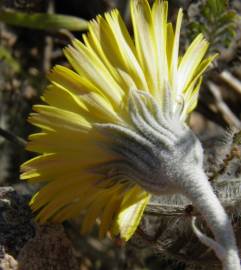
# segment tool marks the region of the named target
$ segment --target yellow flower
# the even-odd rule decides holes
[[[175,28],[167,21],[168,5],[167,1],[155,1],[151,8],[147,0],[132,0],[130,6],[134,35],[133,41],[118,11],[114,10],[89,22],[89,32],[83,36],[83,42],[76,40],[63,51],[75,71],[57,65],[49,76],[51,83],[44,93],[42,99],[48,105],[37,105],[33,107],[35,113],[30,114],[29,121],[34,125],[41,128],[41,132],[30,136],[27,149],[41,154],[22,165],[22,179],[26,179],[30,182],[44,182],[44,187],[32,198],[31,205],[33,210],[38,212],[37,219],[41,222],[50,221],[59,222],[78,216],[81,212],[85,215],[82,228],[84,233],[91,229],[98,217],[100,221],[100,236],[104,236],[109,231],[114,235],[118,235],[126,241],[133,235],[140,221],[145,208],[150,198],[150,192],[155,193],[147,182],[151,179],[144,179],[145,171],[150,169],[152,159],[147,149],[152,137],[151,132],[157,133],[158,130],[148,128],[148,120],[158,123],[158,114],[168,115],[183,122],[196,105],[202,75],[215,56],[204,59],[208,44],[201,34],[196,37],[183,56],[179,56],[179,45],[180,31],[183,12],[179,10]],[[142,124],[146,131],[145,136],[141,136]]]

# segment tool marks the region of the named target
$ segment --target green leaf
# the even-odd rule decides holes
[[[88,25],[88,21],[72,16],[62,15],[56,14],[34,13],[29,14],[27,13],[13,11],[7,10],[0,10],[0,21],[12,25],[22,27],[44,30],[53,30],[66,29],[72,31],[81,31],[86,30]]]
[[[210,44],[209,48],[209,52],[219,52],[224,49],[229,47],[237,33],[238,21],[240,18],[236,11],[229,8],[227,0],[202,0],[200,4],[196,4],[197,10],[193,17],[189,17],[189,34],[191,39],[197,35],[198,33],[202,32]]]
[[[20,72],[21,68],[19,64],[11,55],[10,51],[4,47],[2,46],[0,46],[0,61],[4,61],[13,71],[17,73]]]

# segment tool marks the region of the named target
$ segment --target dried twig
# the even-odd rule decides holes
[[[177,204],[170,199],[170,203],[166,202],[160,203],[156,203],[152,202],[148,204],[145,210],[145,215],[159,216],[164,218],[167,217],[181,217],[200,216],[199,212],[186,201],[181,201]],[[224,181],[219,181],[213,186],[222,204],[228,213],[233,213],[239,209],[241,201],[241,198],[238,191],[240,186],[241,180],[239,179],[230,179],[228,182]]]
[[[0,136],[4,137],[7,140],[11,142],[20,146],[25,147],[27,143],[23,138],[21,138],[10,132],[1,128],[0,129]]]
[[[239,129],[241,128],[241,123],[239,119],[237,118],[224,101],[220,92],[220,90],[218,86],[212,82],[208,82],[208,85],[210,90],[214,97],[216,105],[218,109],[223,116],[231,127],[235,127]]]
[[[211,177],[209,177],[209,181],[212,181],[217,178],[221,175],[223,175],[227,171],[229,163],[236,158],[239,158],[240,160],[240,152],[239,148],[235,145],[233,145],[229,152],[224,159],[222,163],[219,167],[218,170],[215,171]]]
[[[220,75],[221,78],[227,83],[240,95],[241,95],[241,82],[228,71],[223,71]]]
[[[186,206],[184,205],[173,205],[154,203],[149,203],[146,208],[145,210],[145,214],[149,215],[158,216],[185,216],[186,214]],[[193,213],[192,213],[193,215],[195,214]]]
[[[44,56],[43,65],[43,69],[45,73],[48,73],[51,67],[51,58],[53,47],[53,40],[51,36],[47,36],[45,39],[46,45],[44,49]],[[53,14],[54,12],[54,0],[53,2],[52,0],[48,2],[48,8],[47,10],[48,14]]]
[[[69,43],[70,42],[74,39],[75,39],[75,37],[69,30],[65,29],[60,29],[58,32],[62,35],[63,35],[69,39]]]

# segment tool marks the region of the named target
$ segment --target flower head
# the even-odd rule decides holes
[[[37,218],[42,222],[49,220],[59,222],[77,216],[81,213],[85,215],[82,228],[83,233],[89,231],[98,217],[100,221],[100,235],[104,236],[109,230],[114,236],[119,234],[122,239],[127,240],[131,237],[138,225],[144,210],[150,198],[150,193],[159,193],[174,192],[175,186],[174,176],[170,172],[169,160],[175,160],[175,150],[177,146],[177,138],[182,138],[188,131],[185,124],[186,117],[196,106],[202,75],[215,56],[204,58],[208,44],[201,34],[196,37],[183,56],[179,56],[179,41],[181,24],[183,13],[179,10],[175,28],[167,21],[168,2],[156,0],[151,8],[147,0],[131,0],[131,13],[134,35],[133,41],[118,11],[114,10],[89,22],[89,32],[83,36],[83,42],[76,40],[63,51],[75,71],[57,65],[49,76],[51,83],[47,88],[42,97],[46,105],[37,105],[33,107],[35,113],[30,114],[29,121],[34,125],[41,128],[41,132],[31,135],[27,148],[40,154],[22,165],[22,178],[32,182],[44,182],[44,187],[32,198],[31,205],[33,210],[38,212]],[[183,141],[179,155],[188,149],[187,144],[196,144],[195,138],[191,136],[188,141]]]

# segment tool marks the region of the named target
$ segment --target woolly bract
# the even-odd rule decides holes
[[[137,127],[134,127],[130,118],[130,110],[137,106],[142,106],[142,113],[145,114],[145,108],[151,114],[155,115],[155,106],[149,106],[150,102],[155,103],[160,111],[175,115],[183,122],[196,105],[202,75],[214,56],[204,58],[208,44],[201,34],[196,37],[183,56],[179,56],[179,40],[183,11],[179,10],[175,27],[167,21],[168,3],[156,0],[151,8],[147,0],[132,0],[130,5],[134,36],[133,41],[118,11],[114,10],[89,22],[89,32],[83,36],[83,42],[76,40],[63,51],[75,71],[62,66],[56,66],[49,76],[51,83],[44,93],[42,98],[46,105],[37,105],[33,107],[35,112],[30,115],[29,120],[32,124],[40,128],[41,132],[30,136],[27,149],[40,155],[22,164],[22,178],[32,182],[44,182],[44,185],[32,199],[31,204],[32,209],[38,212],[37,219],[41,222],[60,222],[84,214],[82,232],[88,232],[93,226],[97,218],[100,220],[100,236],[104,236],[109,231],[114,235],[118,235],[126,241],[133,235],[140,221],[144,210],[150,198],[150,193],[139,183],[135,173],[117,173],[120,167],[124,168],[132,158],[133,170],[141,164],[142,151],[140,146],[132,155],[138,156],[135,163],[130,154],[131,145],[140,139]],[[167,95],[172,101],[166,107]],[[103,133],[101,126],[106,127]],[[130,140],[129,131],[133,134]],[[139,100],[137,105],[134,100]],[[120,150],[115,152],[115,147]]]

